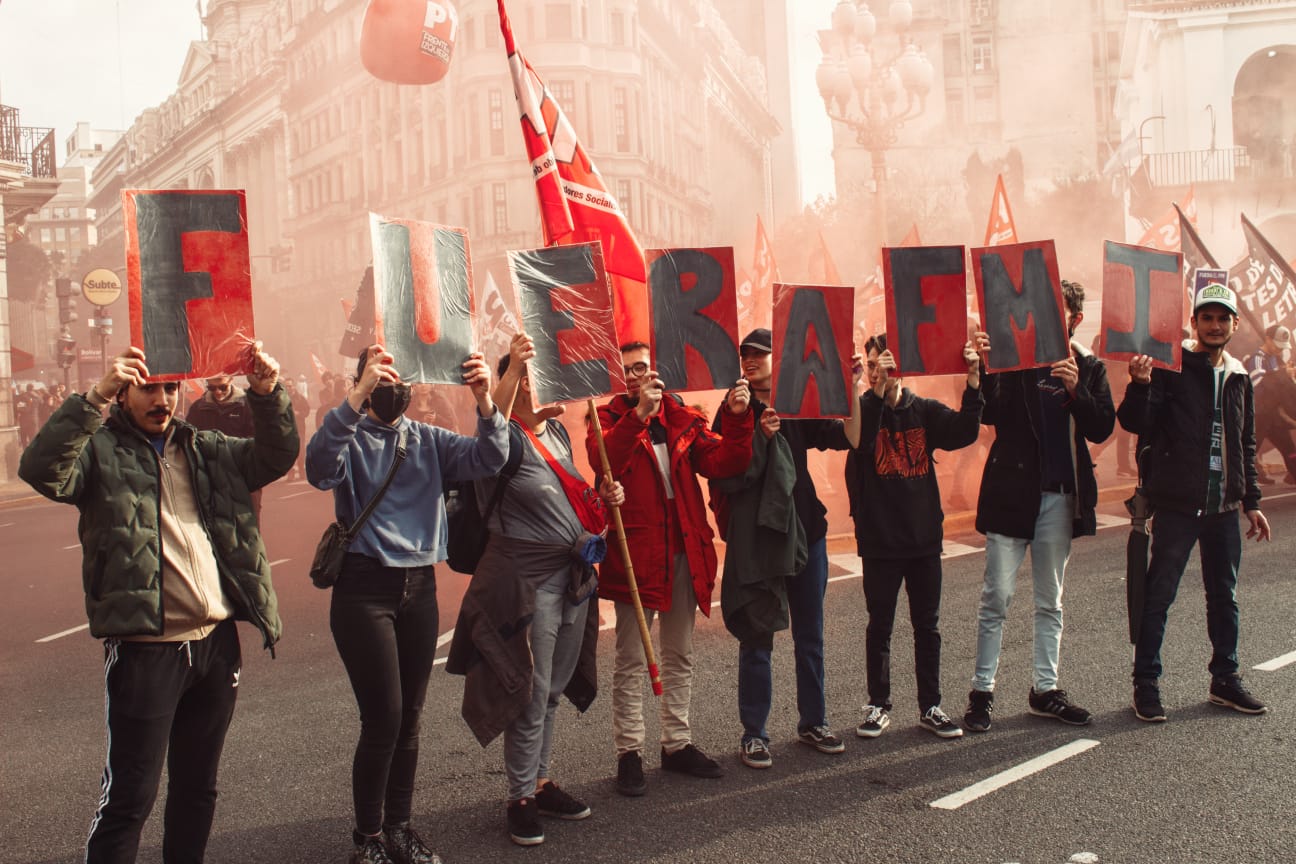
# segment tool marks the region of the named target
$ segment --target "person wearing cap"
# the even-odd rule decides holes
[[[239,691],[242,655],[235,619],[252,621],[270,651],[283,633],[266,550],[253,510],[251,493],[281,477],[292,465],[300,445],[277,362],[257,342],[253,350],[247,400],[254,430],[251,439],[200,430],[175,417],[180,383],[151,381],[144,351],[132,346],[116,358],[103,378],[86,392],[68,396],[22,454],[18,475],[44,497],[77,507],[90,635],[103,640],[107,751],[101,790],[83,859],[90,864],[136,861],[142,829],[154,805],[165,763],[168,780],[162,844],[162,860],[202,862],[215,811],[219,762]]]
[[[1141,354],[1130,361],[1131,381],[1118,412],[1119,421],[1149,448],[1143,484],[1154,511],[1150,564],[1147,571],[1143,611],[1134,653],[1133,705],[1136,716],[1147,723],[1167,720],[1158,685],[1162,672],[1160,653],[1168,615],[1193,546],[1199,547],[1205,588],[1208,631],[1211,643],[1209,702],[1249,714],[1264,713],[1268,708],[1246,689],[1239,674],[1238,649],[1240,623],[1236,592],[1242,548],[1238,509],[1248,521],[1247,539],[1270,540],[1270,526],[1260,508],[1261,492],[1257,481],[1252,381],[1243,365],[1224,350],[1238,328],[1237,299],[1231,288],[1214,282],[1202,288],[1195,299],[1192,320],[1197,339],[1185,341],[1180,373],[1152,367],[1152,359]]]
[[[1283,366],[1290,357],[1292,339],[1290,331],[1287,327],[1280,325],[1272,325],[1265,329],[1264,340],[1259,349],[1244,361],[1254,388],[1258,388],[1265,375]]]
[[[795,664],[799,741],[824,754],[840,754],[846,747],[827,724],[823,638],[824,602],[828,574],[826,509],[818,497],[807,463],[808,450],[846,449],[841,420],[781,419],[770,405],[772,381],[772,335],[769,329],[757,328],[740,342],[741,369],[752,390],[752,411],[760,430],[752,438],[752,459],[745,473],[711,483],[712,503],[727,544],[722,592],[722,611],[727,628],[739,639],[738,686],[739,718],[743,728],[739,756],[744,765],[759,769],[773,766],[766,723],[771,707],[773,633],[791,626]],[[713,428],[720,427],[722,411],[717,413]]]
[[[1289,329],[1279,324],[1266,328],[1264,341],[1258,350],[1244,361],[1252,381],[1256,408],[1257,460],[1257,479],[1263,486],[1273,482],[1261,458],[1269,445],[1275,447],[1283,458],[1287,475],[1293,475],[1292,469],[1296,464],[1296,448],[1293,444],[1292,432],[1296,425],[1296,397],[1286,359],[1290,358],[1291,336]]]
[[[650,366],[650,347],[636,341],[620,347],[627,391],[597,409],[613,479],[624,485],[625,503],[620,509],[638,592],[648,624],[660,617],[660,668],[663,691],[659,701],[662,769],[701,778],[721,778],[724,769],[693,743],[689,716],[693,673],[695,609],[709,616],[717,566],[714,539],[697,477],[718,478],[742,473],[750,462],[753,426],[749,386],[741,378],[728,393],[719,435],[708,430],[705,415],[665,392],[662,380]],[[643,712],[646,659],[622,555],[610,553],[599,566],[599,598],[614,601],[616,614],[612,698],[613,734],[618,761],[616,790],[634,798],[646,792],[642,755],[646,733]],[[592,422],[585,441],[591,465],[601,465],[600,448]]]
[[[1063,585],[1073,537],[1096,534],[1097,481],[1087,443],[1100,444],[1112,434],[1115,413],[1104,364],[1073,337],[1083,317],[1084,286],[1061,280],[1071,351],[1066,358],[1047,367],[983,375],[981,384],[985,403],[981,423],[995,427],[995,438],[984,469],[977,508],[976,529],[986,535],[985,574],[979,607],[975,669],[963,724],[969,731],[984,732],[990,729],[1003,628],[1019,569],[1030,549],[1034,607],[1033,684],[1028,695],[1028,712],[1072,725],[1087,725],[1092,719],[1090,712],[1071,702],[1058,680],[1063,621]]]

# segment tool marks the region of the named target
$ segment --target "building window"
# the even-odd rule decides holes
[[[631,209],[631,185],[629,180],[619,179],[616,182],[616,191],[617,205],[628,220]]]
[[[69,207],[68,210],[68,217],[74,219],[79,218],[80,211],[78,207]]]
[[[625,17],[623,12],[617,11],[612,11],[609,17],[609,39],[612,45],[617,46],[624,46],[626,43],[625,32]]]
[[[965,115],[964,94],[962,90],[947,90],[945,96],[945,106],[947,127],[951,130],[961,130],[965,125]]]
[[[548,39],[562,38],[571,39],[574,35],[572,8],[570,2],[564,3],[546,3],[545,8],[545,34]]]
[[[60,219],[64,218],[65,212],[64,207],[53,207],[53,219]]]
[[[575,87],[573,81],[565,80],[551,81],[547,84],[551,94],[554,99],[564,111],[571,110],[575,102]]]
[[[81,230],[80,226],[74,226],[69,229],[69,235],[72,242],[79,243],[81,240]]]
[[[496,235],[506,234],[508,230],[507,192],[505,183],[494,183],[492,188],[493,206],[493,230]]]
[[[41,244],[47,244],[51,242],[51,229],[47,228],[41,228],[40,230]]]
[[[54,228],[54,238],[56,242],[65,242],[66,238],[66,230],[61,226]]]
[[[485,46],[489,48],[494,48],[499,47],[501,40],[501,34],[498,27],[492,25],[488,19],[484,22],[483,29],[483,33]]]
[[[975,73],[987,73],[994,71],[993,43],[990,36],[973,36],[971,51],[972,68]]]
[[[953,77],[962,75],[963,69],[962,44],[962,34],[946,34],[943,39],[943,58],[944,76]]]
[[[472,207],[473,213],[472,228],[473,232],[480,235],[485,233],[485,219],[483,195],[483,190],[481,186],[477,186],[472,191]]]
[[[983,86],[974,89],[974,120],[978,123],[996,123],[998,118],[994,87]]]
[[[464,48],[470,49],[474,47],[475,35],[475,20],[468,15],[461,19],[460,29],[461,35],[460,40],[463,44]]]
[[[613,126],[616,143],[616,151],[625,152],[629,150],[628,122],[627,111],[627,96],[625,88],[615,88],[613,96]]]
[[[492,156],[499,156],[504,154],[504,132],[502,92],[498,89],[491,89],[488,93],[488,105],[490,141],[490,152]]]

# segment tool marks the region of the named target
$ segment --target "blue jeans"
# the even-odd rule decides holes
[[[1233,675],[1238,672],[1239,611],[1236,599],[1236,584],[1241,555],[1241,538],[1238,513],[1234,511],[1199,517],[1168,511],[1158,511],[1153,520],[1151,559],[1146,577],[1144,609],[1138,642],[1135,647],[1134,678],[1159,678],[1162,672],[1160,655],[1169,609],[1173,602],[1193,547],[1199,548],[1206,598],[1207,628],[1213,651],[1208,668],[1213,676]]]
[[[536,592],[534,614],[530,627],[530,642],[533,664],[531,699],[527,707],[504,731],[505,768],[509,786],[508,800],[515,801],[534,796],[538,778],[548,778],[555,715],[563,692],[571,678],[580,655],[589,603],[574,606],[567,602],[566,594],[540,590]]]
[[[1029,547],[1034,585],[1034,689],[1040,693],[1056,689],[1063,622],[1062,599],[1065,568],[1069,557],[1073,528],[1074,495],[1043,492],[1032,541],[993,533],[987,533],[985,574],[978,615],[977,655],[972,687],[978,690],[992,693],[1001,652],[1003,624],[1014,592],[1017,573]]]
[[[809,544],[807,562],[800,574],[787,581],[789,609],[794,650],[799,718],[798,732],[826,724],[826,707],[823,645],[824,603],[828,572],[825,537]],[[757,737],[768,742],[766,724],[772,702],[771,646],[739,644],[738,688],[739,715],[743,728],[743,742]]]

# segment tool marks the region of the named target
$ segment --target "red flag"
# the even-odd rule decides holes
[[[341,303],[344,314],[344,318],[349,321],[351,317],[354,306],[354,302],[345,298],[341,298]]]
[[[1274,246],[1243,213],[1241,217],[1243,232],[1248,244],[1248,255],[1230,271],[1231,286],[1237,291],[1240,312],[1249,325],[1242,333],[1244,344],[1253,341],[1258,346],[1267,328],[1281,324],[1291,327],[1296,313],[1296,273]]]
[[[829,285],[839,285],[843,284],[839,273],[821,230],[818,233],[819,247],[811,252],[809,267],[812,280],[820,284]]]
[[[899,245],[902,247],[917,247],[922,245],[916,223],[911,223],[911,228]]]
[[[498,13],[521,119],[521,125],[539,200],[543,235],[546,246],[601,242],[606,270],[612,283],[616,328],[620,342],[649,341],[649,325],[644,254],[615,198],[611,194],[564,113],[540,77],[517,49],[503,0],[498,0]]]
[[[1018,240],[1014,222],[1005,189],[1003,178],[1000,173],[997,178],[989,219],[987,225],[984,245],[988,246],[1017,244]]]
[[[1161,251],[1172,252],[1180,251],[1181,244],[1178,212],[1182,211],[1185,217],[1195,225],[1197,214],[1194,193],[1194,188],[1190,188],[1178,205],[1179,211],[1172,206],[1163,217],[1149,226],[1139,241],[1138,246],[1157,249]]]
[[[744,334],[755,328],[770,328],[772,324],[773,294],[773,285],[779,278],[778,268],[774,258],[773,249],[759,215],[757,215],[753,264],[749,292],[739,294],[739,331]]]
[[[327,369],[320,359],[311,351],[310,357],[314,370],[321,383],[323,383],[328,372]]]

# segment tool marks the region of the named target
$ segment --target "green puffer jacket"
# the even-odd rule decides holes
[[[74,504],[80,512],[78,531],[83,551],[83,585],[91,634],[97,638],[161,635],[163,627],[160,524],[160,464],[151,443],[120,408],[114,405],[107,420],[83,395],[73,394],[59,407],[22,454],[18,475],[42,495],[59,502]],[[219,432],[199,431],[181,420],[173,420],[175,442],[184,448],[203,525],[212,542],[223,586],[240,619],[252,621],[260,630],[269,649],[283,633],[267,557],[253,508],[251,493],[284,475],[293,465],[300,446],[290,399],[281,385],[268,395],[247,394],[258,436],[254,439],[230,438]]]

